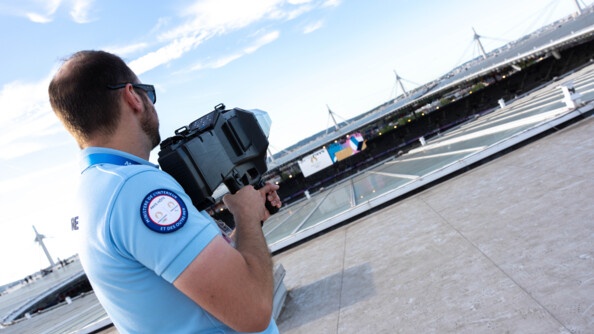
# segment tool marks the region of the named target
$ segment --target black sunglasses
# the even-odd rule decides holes
[[[154,105],[156,102],[156,94],[155,89],[153,85],[143,84],[130,83],[134,88],[137,88],[142,90],[146,92],[149,98],[152,102]],[[123,84],[112,85],[108,85],[107,88],[114,90],[124,88],[128,83],[121,83]]]

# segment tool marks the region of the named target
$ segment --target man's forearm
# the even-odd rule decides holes
[[[272,304],[273,292],[273,286],[272,259],[264,236],[259,222],[243,222],[239,216],[236,220],[236,227],[234,235],[237,251],[242,254],[251,273],[257,281],[261,283],[261,286],[266,295],[262,297],[268,298]]]

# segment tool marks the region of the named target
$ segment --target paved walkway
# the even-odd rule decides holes
[[[275,256],[274,260],[286,268],[285,284],[290,291],[277,323],[283,333],[594,333],[594,118],[590,117],[562,130],[397,203]]]

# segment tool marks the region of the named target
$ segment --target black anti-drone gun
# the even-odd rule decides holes
[[[210,113],[175,131],[175,135],[166,139],[161,143],[158,161],[162,169],[174,177],[182,186],[191,199],[196,209],[203,210],[215,204],[215,200],[212,196],[217,188],[224,183],[230,192],[234,193],[246,185],[252,185],[258,188],[263,185],[262,178],[267,169],[266,158],[268,143],[267,135],[263,130],[253,112],[237,108],[225,110],[225,105],[219,104]],[[267,208],[272,215],[279,209],[271,206],[266,200]]]

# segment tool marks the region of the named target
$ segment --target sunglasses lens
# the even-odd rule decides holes
[[[154,86],[150,85],[140,84],[131,83],[134,88],[140,89],[144,91],[147,95],[153,104],[157,103],[156,102],[156,94]],[[107,88],[112,90],[119,89],[126,87],[127,84],[119,84],[117,85],[108,85]]]
[[[147,95],[153,104],[157,103],[156,102],[156,93],[153,85],[138,85],[137,87],[145,91]]]
[[[147,91],[147,93],[153,104],[157,103],[156,102],[156,95],[154,90],[151,90]]]

